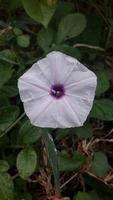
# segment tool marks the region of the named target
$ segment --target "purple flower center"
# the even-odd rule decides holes
[[[58,99],[65,95],[65,90],[63,85],[61,84],[56,84],[52,86],[50,92],[51,96],[57,99]]]

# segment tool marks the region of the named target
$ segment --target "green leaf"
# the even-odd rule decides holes
[[[59,153],[58,155],[58,159],[59,167],[60,171],[71,171],[79,169],[84,163],[85,161],[85,157],[82,155],[76,152],[74,152],[72,156],[70,156],[65,153]]]
[[[93,200],[93,199],[88,193],[82,192],[78,192],[78,194],[76,196],[76,198],[75,196],[73,200]]]
[[[0,60],[4,61],[10,64],[17,64],[15,61],[16,57],[15,52],[9,49],[5,49],[5,50],[0,51]],[[9,68],[9,65],[8,66]]]
[[[8,162],[4,160],[0,160],[0,173],[5,172],[7,172],[9,170],[9,166]]]
[[[104,200],[100,198],[101,197],[97,195],[99,194],[94,190],[92,190],[92,192],[91,190],[89,194],[93,199],[94,200]]]
[[[0,67],[0,90],[4,84],[10,79],[13,73],[13,70],[10,66],[1,64]]]
[[[9,106],[10,104],[9,100],[4,94],[0,93],[0,108],[5,106]]]
[[[17,77],[13,77],[13,79],[11,79],[4,85],[0,91],[0,95],[3,95],[7,97],[13,97],[17,95],[18,93],[17,81]]]
[[[113,196],[113,189],[111,188],[102,181],[99,180],[99,179],[92,177],[94,176],[90,176],[87,174],[83,174],[84,179],[86,184],[87,185],[91,188],[99,192],[100,193],[104,194],[102,195],[108,194]]]
[[[99,46],[101,38],[101,32],[103,24],[101,17],[98,15],[94,14],[94,12],[92,13],[86,14],[87,20],[87,26],[84,31],[83,34],[80,35],[75,38],[74,39],[74,44],[79,43],[92,45],[97,46]],[[84,52],[82,51],[88,52],[89,55],[90,51],[92,55],[93,53],[92,49],[85,48],[81,51]]]
[[[112,121],[113,119],[113,101],[105,99],[101,99],[103,100],[95,100],[94,103],[92,110],[90,114],[90,116],[101,120]]]
[[[105,91],[109,89],[110,86],[108,77],[107,76],[105,73],[106,72],[99,72],[97,75],[97,84],[96,95],[100,95],[100,94],[105,92]]]
[[[5,149],[6,147],[9,143],[9,139],[7,135],[4,135],[4,136],[0,138],[0,151]]]
[[[58,21],[65,16],[69,14],[73,11],[74,11],[74,4],[70,2],[59,1],[59,2],[56,12],[56,16]]]
[[[20,177],[26,180],[27,178],[33,174],[36,168],[37,164],[37,155],[35,151],[31,148],[27,148],[25,149],[20,151],[20,152],[17,157],[17,167]]]
[[[86,26],[86,19],[84,15],[79,13],[74,13],[76,14],[70,14],[63,18],[60,23],[58,29],[58,43],[60,43],[66,40],[77,36],[82,33]]]
[[[19,114],[19,108],[16,106],[5,106],[7,107],[2,107],[0,110],[0,132],[4,131],[6,129],[15,121]]]
[[[23,192],[19,191],[18,191],[15,193],[16,199],[17,200],[32,200],[32,195],[26,192],[21,193]]]
[[[22,35],[23,33],[23,32],[20,28],[16,27],[15,28],[14,26],[13,31],[16,36]]]
[[[98,176],[106,176],[109,169],[109,166],[106,155],[100,152],[96,152],[94,155],[93,163],[92,164],[90,170]]]
[[[30,39],[29,35],[23,35],[25,34],[18,36],[17,39],[17,43],[20,47],[27,48],[30,44]]]
[[[59,172],[58,163],[57,150],[52,137],[51,134],[48,133],[48,131],[45,131],[43,136],[44,138],[45,144],[47,144],[48,154],[49,161],[53,170],[54,179],[55,187],[57,191],[61,191],[60,190],[59,175],[60,177]]]
[[[56,133],[55,141],[60,141],[61,140],[68,135],[69,135],[69,130],[71,130],[67,128],[65,129],[58,129]]]
[[[10,84],[9,80],[8,83],[4,85],[1,90],[0,94],[3,94],[4,96],[6,96],[6,97],[13,97],[16,96],[18,94],[18,88],[17,88],[17,85],[15,85],[14,83],[13,84],[12,83]],[[13,84],[14,84],[14,85]]]
[[[0,172],[0,200],[13,200],[13,192],[14,188],[12,180],[9,174],[5,173],[3,173],[1,174]]]
[[[14,61],[16,57],[14,51],[9,49],[5,49],[1,51],[0,52],[0,59],[2,59],[4,57],[13,61]]]
[[[13,0],[9,0],[10,8],[12,10],[14,10],[20,8],[22,5],[22,1],[20,0],[15,0],[17,1]]]
[[[52,45],[52,44],[54,37],[55,31],[52,29],[50,28],[44,29],[45,28],[41,29],[39,33],[38,34],[37,41],[40,47],[46,52],[48,52]]]
[[[31,144],[35,142],[41,137],[42,133],[41,129],[37,127],[31,125],[30,121],[28,119],[21,127],[19,131],[18,139],[19,143],[26,144]]]
[[[93,133],[93,131],[92,127],[89,123],[85,123],[87,124],[84,124],[84,126],[77,128],[75,130],[78,137],[79,138],[87,138],[85,139],[92,137]]]
[[[113,200],[113,196],[107,195],[108,196],[104,196],[106,195],[102,196],[102,198],[98,200]],[[96,198],[95,200],[97,200]]]
[[[23,0],[23,5],[28,15],[38,22],[44,25],[44,27],[48,27],[47,26],[53,15],[55,11],[57,1],[55,0],[50,0],[52,1],[48,0],[49,1],[45,0],[33,0],[35,1],[27,0]]]

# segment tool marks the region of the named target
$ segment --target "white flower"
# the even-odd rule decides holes
[[[42,59],[37,62],[26,72],[19,78],[18,85],[21,99],[23,102],[25,111],[30,120],[33,125],[41,127],[62,128],[77,127],[82,126],[88,115],[92,107],[93,102],[94,98],[97,81],[96,75],[77,60],[60,52],[53,51],[47,55],[47,57]]]

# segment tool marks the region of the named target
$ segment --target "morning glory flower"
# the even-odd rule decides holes
[[[21,99],[23,103],[26,114],[30,120],[33,125],[41,127],[61,128],[78,127],[82,126],[86,119],[92,107],[96,89],[97,81],[96,75],[82,64],[76,59],[66,55],[60,52],[53,51],[44,58],[35,63],[32,67],[19,78],[18,83],[19,90]]]

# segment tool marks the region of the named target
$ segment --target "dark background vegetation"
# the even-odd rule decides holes
[[[62,196],[66,196],[74,200],[113,200],[113,0],[69,0],[65,1],[61,0],[57,1],[53,0],[31,0],[1,0],[0,3],[0,200],[41,200],[52,199],[56,200],[61,199],[55,195],[55,184],[58,190],[58,175],[60,170],[60,184]],[[98,84],[94,104],[91,112],[83,127],[79,128],[59,130],[44,130],[47,134],[43,134],[41,129],[32,126],[24,113],[23,107],[19,97],[17,85],[17,80],[34,62],[43,57],[49,52],[55,50],[60,51],[76,58],[90,69],[96,73],[98,80]],[[46,154],[45,146],[42,141],[42,135],[48,142],[48,155]],[[77,13],[81,13],[83,18],[77,17]],[[52,162],[47,163],[48,156],[49,157]],[[56,155],[54,150],[56,147],[58,154]],[[57,160],[58,158],[59,171],[57,167]],[[50,132],[54,139],[50,139]]]

